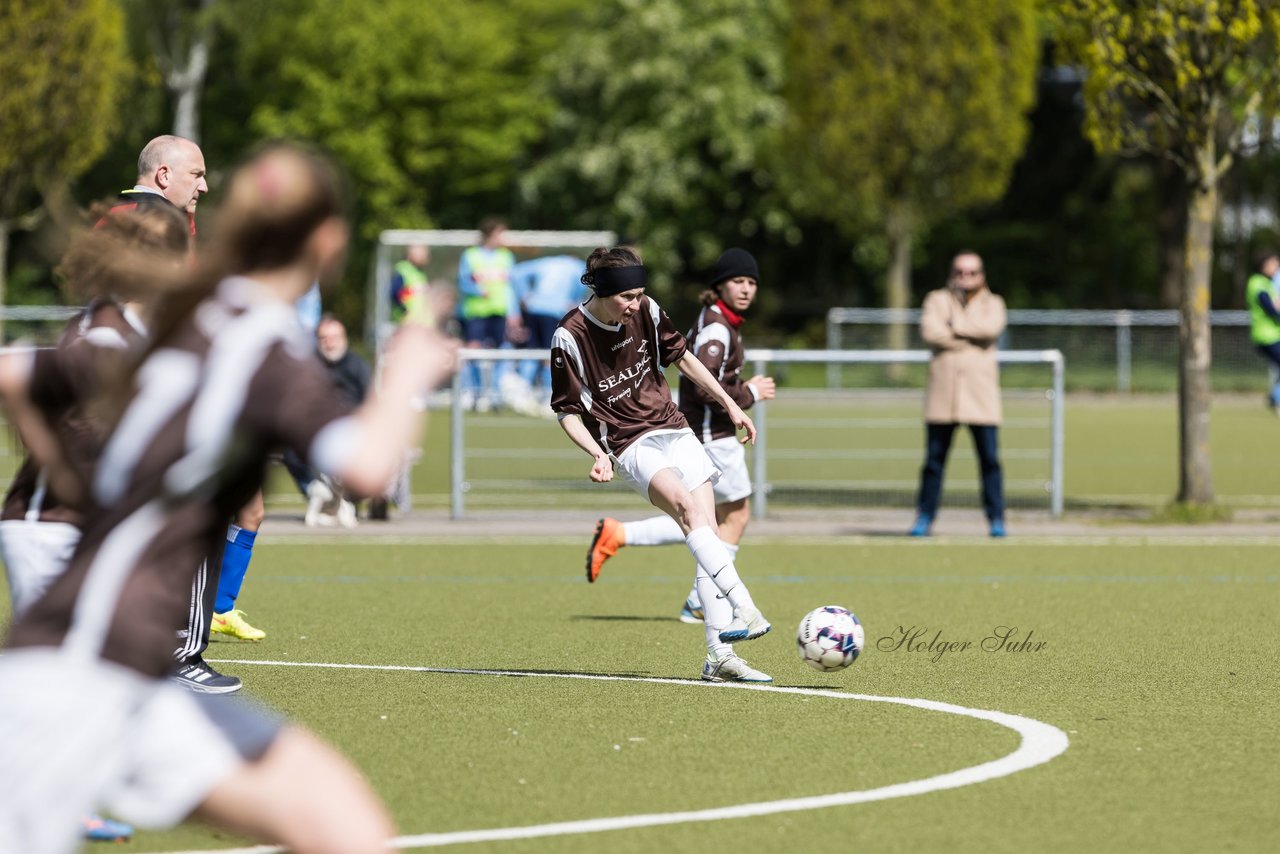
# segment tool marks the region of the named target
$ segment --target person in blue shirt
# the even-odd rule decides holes
[[[512,270],[511,279],[514,293],[522,314],[527,337],[523,345],[528,349],[549,350],[556,327],[567,312],[590,296],[589,290],[580,281],[586,270],[586,261],[569,255],[557,255],[538,258],[516,264]],[[549,399],[551,384],[551,372],[549,361],[526,360],[519,365],[520,375],[531,388],[536,387],[544,398]]]

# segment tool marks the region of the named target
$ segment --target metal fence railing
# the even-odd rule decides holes
[[[1008,313],[1008,327],[1000,343],[1001,349],[1031,349],[1052,348],[1061,350],[1072,369],[1066,383],[1073,389],[1132,391],[1166,391],[1176,389],[1179,313],[1173,310],[1043,310],[1011,309]],[[1212,380],[1216,390],[1250,390],[1266,388],[1267,366],[1257,354],[1250,338],[1247,311],[1215,311],[1211,313]],[[862,349],[888,346],[888,327],[905,327],[907,347],[924,346],[919,334],[920,309],[834,308],[828,310],[826,326],[827,349]],[[837,363],[828,368],[828,386],[836,389],[843,384],[843,372]]]
[[[911,506],[923,457],[923,427],[920,392],[929,351],[748,350],[744,354],[754,373],[782,375],[789,368],[794,379],[801,379],[799,367],[833,364],[883,370],[897,365],[912,368],[916,389],[889,389],[868,384],[858,389],[828,390],[780,383],[777,399],[755,405],[750,412],[759,433],[751,455],[754,514],[764,516],[772,505]],[[454,382],[450,405],[450,505],[453,518],[465,516],[467,503],[480,497],[489,506],[567,507],[579,502],[598,502],[602,493],[613,493],[612,503],[626,502],[628,490],[616,481],[601,488],[585,484],[586,458],[552,422],[506,413],[471,413],[465,405],[460,371]],[[1005,419],[1001,440],[1007,500],[1011,507],[1046,507],[1057,518],[1064,510],[1064,356],[1057,350],[998,352],[1001,367],[1041,371],[1038,385],[1004,391]],[[461,360],[489,363],[548,358],[547,351],[463,349]],[[958,471],[949,479],[948,490],[976,501],[977,482]]]

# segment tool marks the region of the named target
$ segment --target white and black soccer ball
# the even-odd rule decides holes
[[[856,616],[846,608],[830,605],[817,608],[807,614],[799,624],[796,638],[799,657],[808,665],[821,672],[832,672],[844,669],[854,662],[862,651],[864,643],[864,630]]]

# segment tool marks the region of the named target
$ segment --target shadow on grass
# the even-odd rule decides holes
[[[603,621],[610,622],[678,622],[678,617],[630,615],[570,615],[571,620]]]

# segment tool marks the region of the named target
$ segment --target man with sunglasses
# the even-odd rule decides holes
[[[929,536],[938,509],[946,462],[956,425],[968,425],[979,462],[984,508],[992,537],[1005,537],[1003,479],[998,454],[998,430],[1002,417],[996,344],[1006,325],[1005,301],[987,288],[982,259],[977,253],[965,251],[953,257],[947,286],[928,293],[924,302],[921,320],[921,335],[932,351],[925,401],[926,453],[917,500],[917,517],[909,535],[918,537]]]

